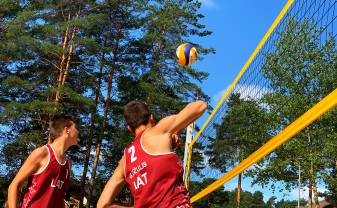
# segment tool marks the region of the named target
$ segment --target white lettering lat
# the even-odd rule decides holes
[[[146,178],[147,173],[145,173],[141,175],[141,178],[139,175],[135,181],[133,181],[134,186],[137,191],[141,185],[144,186],[147,184],[147,176]]]
[[[64,181],[58,180],[55,182],[54,183],[54,179],[52,179],[50,187],[54,188],[57,187],[58,189],[62,189],[63,183],[64,185]]]

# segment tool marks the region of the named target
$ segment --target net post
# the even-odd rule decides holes
[[[190,164],[190,159],[189,161],[190,155],[190,151],[191,149],[189,147],[191,142],[193,138],[193,135],[194,123],[192,123],[187,127],[186,132],[186,139],[185,143],[184,158],[183,162],[184,172],[183,177],[185,184],[185,185],[188,190],[189,184],[189,171],[188,164]]]

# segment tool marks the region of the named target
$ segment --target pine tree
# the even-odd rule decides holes
[[[54,114],[65,113],[78,117],[81,150],[75,148],[71,150],[69,155],[74,162],[74,179],[81,178],[81,195],[91,195],[86,192],[89,187],[96,193],[89,202],[94,204],[99,192],[117,164],[123,149],[133,139],[126,129],[125,123],[121,115],[122,107],[131,100],[140,99],[148,102],[157,120],[166,115],[178,112],[189,100],[188,96],[192,95],[198,87],[198,83],[206,79],[207,73],[188,67],[178,67],[175,58],[175,47],[190,36],[206,36],[210,34],[199,21],[202,16],[197,11],[201,4],[188,1],[149,1],[145,0],[129,1],[116,0],[98,1],[69,0],[60,2],[50,1],[41,2],[37,1],[1,1],[0,10],[0,124],[1,138],[7,138],[1,145],[1,158],[5,163],[3,172],[11,179],[31,150],[47,142],[49,120]],[[93,168],[89,166],[95,158],[90,157],[93,145],[97,146],[96,162]],[[195,44],[201,56],[214,51]],[[130,200],[127,189],[117,201]],[[86,179],[89,174],[93,176],[92,185],[87,187]]]
[[[270,114],[274,119],[276,126],[269,131],[278,132],[288,125],[337,87],[337,75],[336,71],[337,61],[336,42],[332,36],[323,41],[320,39],[321,29],[316,27],[316,23],[306,20],[300,22],[288,16],[288,23],[284,30],[279,34],[280,38],[275,44],[276,51],[266,54],[266,61],[262,69],[265,77],[271,81],[272,92],[268,93],[262,98],[262,102],[266,103],[269,108]],[[264,184],[271,182],[276,179],[285,183],[285,188],[289,189],[297,185],[298,171],[298,166],[301,166],[301,175],[303,184],[307,185],[310,191],[309,196],[313,190],[315,203],[318,204],[318,200],[317,183],[324,180],[325,176],[331,174],[331,167],[335,164],[336,158],[336,152],[333,147],[336,143],[335,119],[331,119],[336,115],[336,111],[332,110],[298,134],[288,142],[274,152],[266,162],[265,166],[262,166],[253,173],[257,182]],[[313,201],[309,197],[309,205]]]
[[[213,167],[225,173],[227,169],[233,167],[259,148],[270,136],[267,131],[269,123],[268,115],[258,102],[258,101],[251,98],[245,98],[241,97],[240,93],[232,93],[228,100],[227,107],[228,107],[219,126],[216,127],[216,138],[211,140],[211,144],[209,145],[207,153],[210,157],[209,164]],[[241,172],[238,177],[237,198],[237,207],[240,207],[240,198],[242,174]]]

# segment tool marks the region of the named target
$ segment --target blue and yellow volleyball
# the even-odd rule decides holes
[[[177,58],[179,66],[188,66],[193,64],[197,59],[197,51],[195,47],[192,44],[188,43],[183,43],[177,48],[176,53]]]

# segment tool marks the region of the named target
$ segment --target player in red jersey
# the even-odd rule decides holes
[[[35,149],[29,156],[11,183],[8,190],[8,202],[9,208],[17,208],[19,191],[22,184],[28,179],[28,188],[21,205],[22,208],[64,208],[64,195],[69,183],[70,173],[70,162],[66,157],[65,153],[71,145],[77,145],[78,132],[76,125],[72,117],[68,116],[55,116],[52,120],[50,126],[50,135],[52,139],[52,143]]]
[[[185,187],[182,179],[183,175],[183,169],[181,162],[177,156],[172,150],[172,138],[179,132],[202,115],[207,107],[206,103],[202,101],[197,101],[189,104],[181,111],[175,115],[169,116],[159,121],[157,125],[154,124],[153,117],[145,103],[137,101],[132,101],[125,106],[124,111],[124,115],[129,131],[135,135],[134,141],[124,149],[124,155],[114,173],[107,183],[99,199],[97,206],[99,208],[123,207],[124,206],[112,205],[114,199],[126,183],[129,185],[134,198],[134,208],[191,208],[189,200],[188,192]]]

